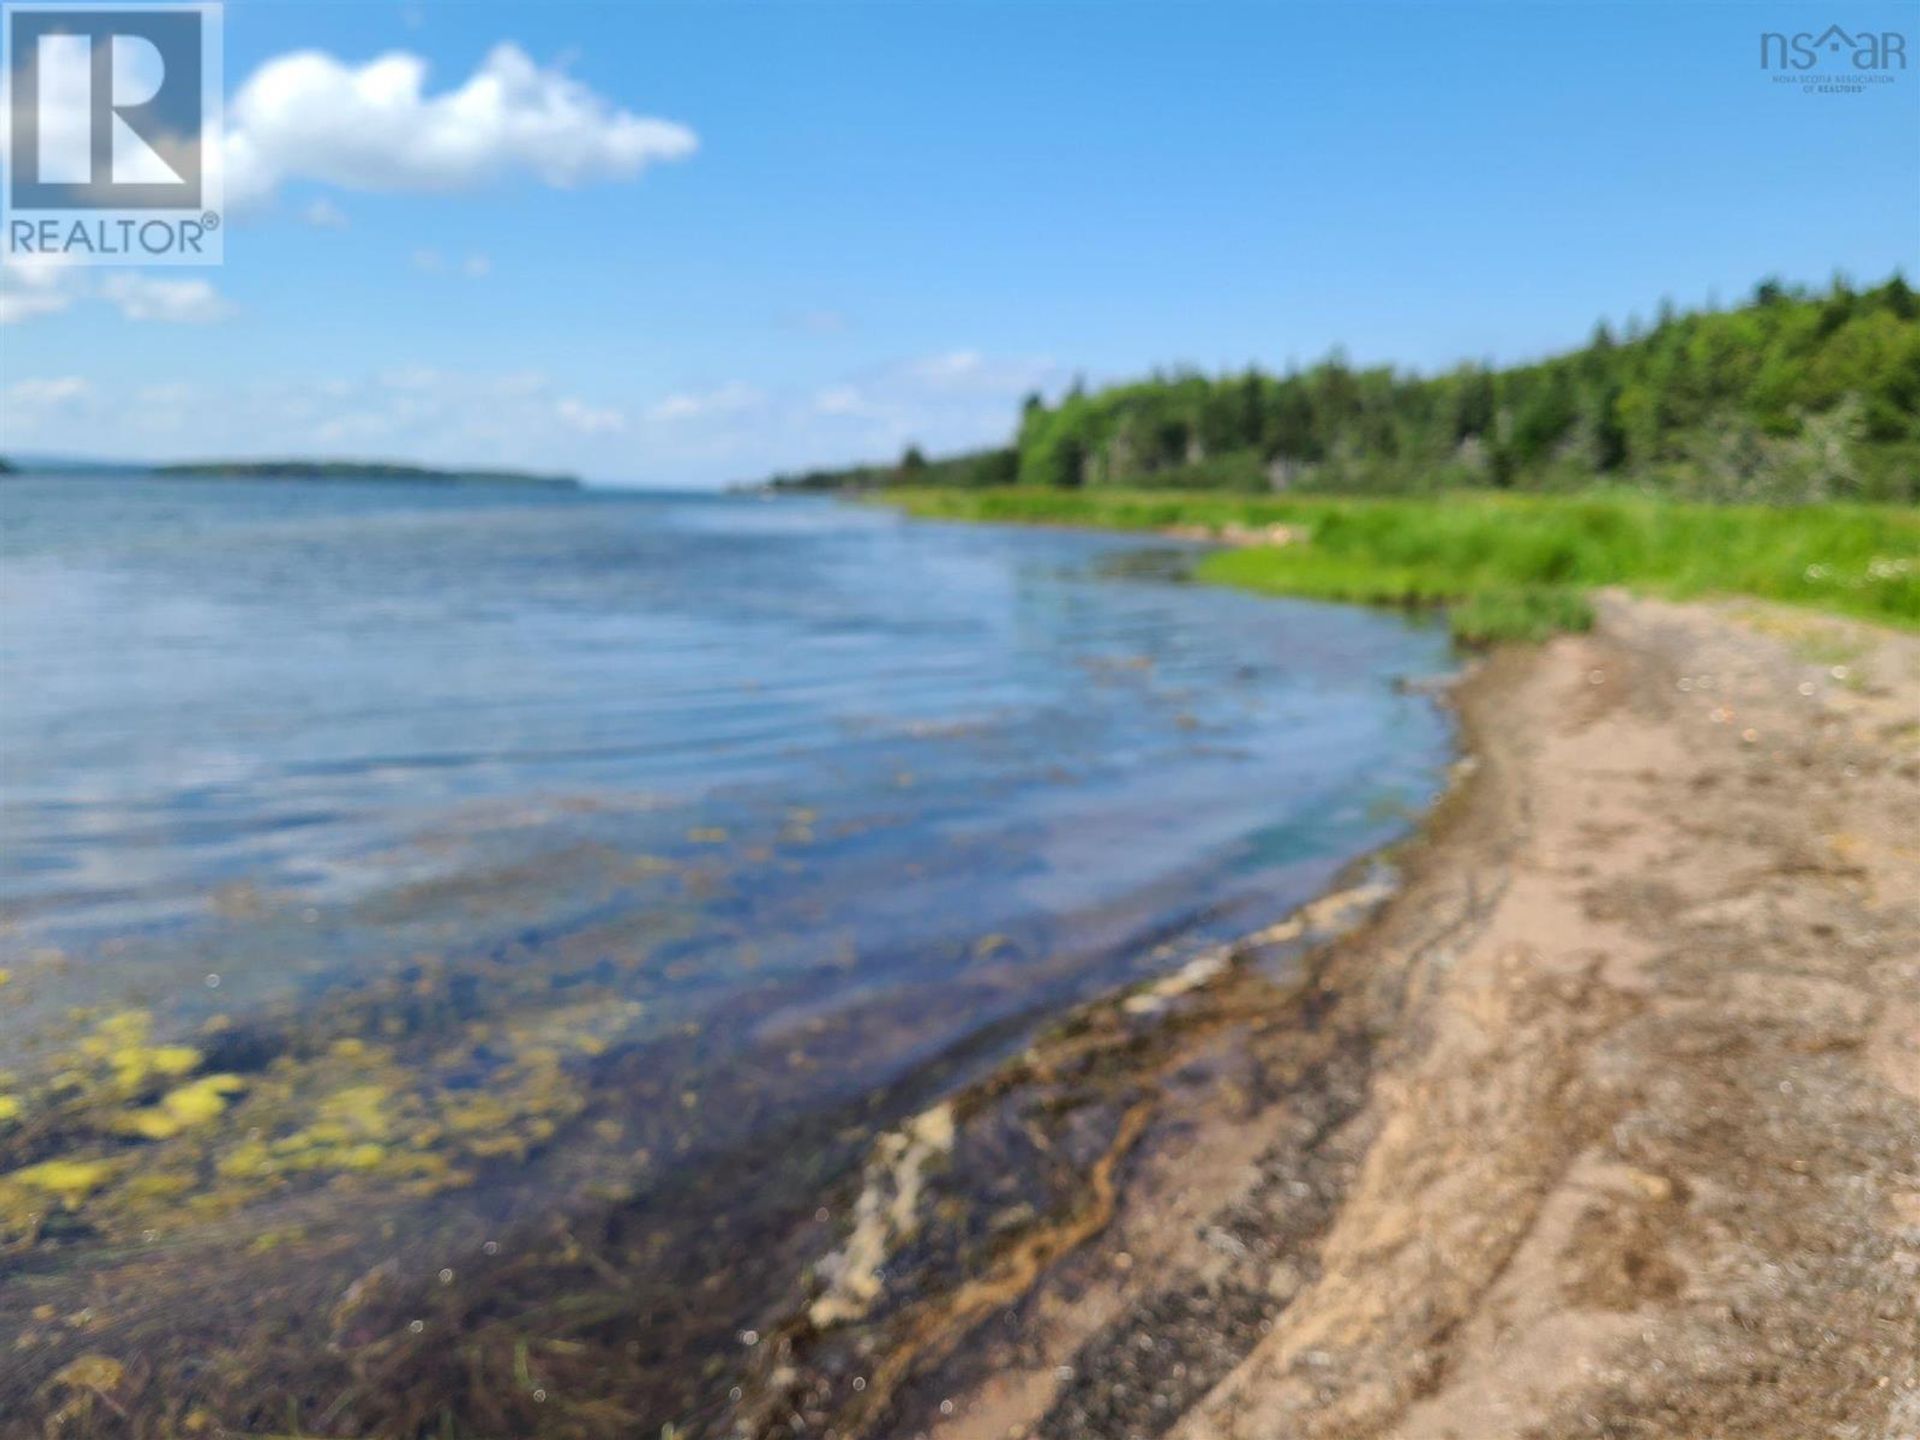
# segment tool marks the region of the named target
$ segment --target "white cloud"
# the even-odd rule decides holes
[[[1060,368],[1045,358],[991,358],[969,348],[914,358],[871,370],[856,378],[815,391],[809,408],[820,417],[880,422],[887,435],[913,437],[921,428],[933,435],[961,434],[980,417],[993,416],[1002,427],[1011,424],[1018,397],[1059,382]]]
[[[169,323],[205,323],[222,318],[232,310],[208,279],[157,278],[138,271],[98,269],[78,266],[47,256],[9,262],[0,269],[0,325],[12,325],[68,310],[76,301],[92,300],[114,305],[125,319]]]
[[[923,357],[909,362],[902,369],[905,376],[932,390],[989,394],[1021,393],[1043,386],[1058,377],[1058,368],[1050,360],[1031,358],[992,359],[973,349],[961,349]]]
[[[41,445],[58,436],[98,436],[100,421],[92,384],[74,373],[17,380],[8,386],[0,386],[0,434],[4,434],[8,445]]]
[[[816,387],[761,390],[743,380],[671,394],[638,411],[634,437],[608,458],[642,476],[685,483],[754,480],[779,471],[893,458],[911,443],[937,455],[1006,442],[1017,423],[1020,397],[1033,390],[1057,390],[1065,381],[1065,372],[1046,358],[996,356],[969,349],[953,349],[876,366]]]
[[[166,381],[141,386],[135,394],[140,403],[152,405],[183,406],[191,402],[198,392],[195,386],[186,381]]]
[[[863,394],[859,387],[849,384],[830,386],[816,393],[813,402],[813,409],[819,414],[827,416],[860,416],[876,414],[876,408]]]
[[[715,389],[703,392],[684,392],[671,395],[651,406],[647,412],[647,419],[657,422],[683,421],[723,415],[733,415],[758,405],[762,398],[757,390],[741,382],[730,382]]]
[[[432,367],[416,364],[385,371],[379,377],[379,383],[388,389],[399,392],[419,392],[432,390],[440,385],[443,378],[440,372]]]
[[[168,381],[138,386],[130,406],[113,406],[116,426],[125,425],[130,418],[141,432],[172,448],[193,437],[203,423],[204,391],[195,384],[182,381]]]
[[[122,385],[72,376],[34,381],[16,394],[1,389],[9,438],[16,446],[144,458],[186,458],[211,455],[301,455],[567,470],[602,479],[684,485],[758,480],[776,472],[896,457],[910,442],[935,455],[1006,441],[1016,423],[1019,396],[1034,385],[1055,392],[1068,377],[1044,361],[989,355],[955,364],[956,350],[870,368],[818,387],[762,388],[742,378],[648,398],[583,378],[560,380],[529,369],[480,372],[410,362],[403,353],[386,369],[290,380],[240,375],[219,382],[195,380],[190,391],[165,375]]]
[[[15,325],[40,316],[59,312],[67,308],[73,297],[70,293],[54,288],[40,290],[24,289],[0,289],[0,325]]]
[[[449,271],[449,261],[437,249],[421,248],[412,252],[410,262],[415,269],[426,274],[441,274]],[[470,279],[484,278],[492,272],[491,258],[482,253],[474,253],[467,256],[458,266],[458,273]]]
[[[8,386],[4,392],[8,405],[22,407],[31,410],[44,410],[68,406],[91,395],[92,387],[89,381],[76,375],[56,378],[33,378],[20,381]]]
[[[17,324],[32,318],[65,310],[73,300],[75,292],[68,279],[76,272],[63,255],[31,255],[10,259],[0,267],[0,324]]]
[[[947,384],[973,377],[981,371],[985,361],[978,351],[959,350],[927,357],[910,362],[907,370],[920,378],[936,384]]]
[[[302,217],[307,224],[317,229],[343,230],[349,227],[348,217],[335,203],[324,197],[319,197],[308,204],[302,212]]]
[[[513,44],[500,44],[461,86],[435,95],[424,94],[427,64],[416,55],[396,51],[355,67],[317,49],[283,55],[265,63],[240,87],[227,107],[226,186],[229,203],[243,207],[266,202],[285,180],[304,179],[356,190],[440,192],[469,188],[517,173],[563,189],[598,180],[632,179],[653,163],[684,159],[698,148],[697,136],[686,126],[620,109],[557,67],[541,67]]]
[[[221,318],[230,308],[206,279],[162,279],[136,273],[116,272],[106,276],[99,282],[95,294],[116,306],[128,320],[174,323],[205,323]]]
[[[618,433],[626,429],[626,418],[620,411],[610,408],[596,408],[574,398],[568,397],[558,401],[555,408],[558,418],[570,428],[584,434]]]
[[[167,458],[209,454],[264,455],[283,454],[455,464],[501,464],[547,470],[577,468],[606,474],[628,458],[616,439],[630,423],[624,410],[571,396],[557,397],[547,377],[531,371],[485,374],[403,364],[385,371],[352,377],[319,377],[298,382],[264,379],[212,385],[152,382],[122,390],[103,386],[86,404],[32,427],[38,441],[52,448],[84,448],[75,437],[89,436],[89,450]]]
[[[12,280],[29,289],[46,289],[58,285],[62,278],[76,269],[73,261],[66,255],[57,253],[34,253],[9,257],[0,269],[0,279]]]
[[[70,435],[78,438],[97,437],[101,429],[98,399],[93,383],[81,376],[28,377],[0,388],[0,431],[8,445],[38,445],[52,447],[49,442]]]
[[[523,397],[543,393],[548,387],[547,377],[535,371],[523,371],[499,377],[494,383],[495,393],[508,397]]]

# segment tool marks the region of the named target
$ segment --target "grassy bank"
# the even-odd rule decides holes
[[[1454,633],[1472,643],[1535,639],[1592,623],[1585,593],[1596,586],[1619,584],[1661,596],[1746,595],[1838,612],[1907,628],[1920,628],[1920,512],[1902,508],[1830,504],[1783,508],[1691,504],[1632,496],[1531,496],[1470,492],[1434,498],[1363,499],[1251,497],[1143,491],[1001,488],[980,491],[890,489],[885,499],[918,517],[954,520],[1074,524],[1130,530],[1267,531],[1283,542],[1227,549],[1201,562],[1200,578],[1266,592],[1365,603],[1447,607]]]

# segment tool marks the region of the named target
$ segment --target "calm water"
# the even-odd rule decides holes
[[[1392,682],[1446,668],[1444,633],[1362,610],[1265,600],[1179,584],[1180,548],[1135,538],[907,523],[883,511],[834,503],[338,484],[174,483],[41,478],[0,484],[1,967],[0,1052],[29,1077],[73,1061],[104,1013],[133,1013],[151,1040],[184,1037],[246,1089],[215,1119],[155,1143],[97,1140],[98,1116],[73,1120],[72,1156],[109,1158],[114,1179],[68,1204],[60,1273],[107,1293],[127,1262],[112,1243],[156,1228],[139,1194],[235,1186],[206,1203],[225,1235],[262,1208],[304,1207],[303,1247],[277,1247],[258,1304],[308,1305],[366,1267],[357,1215],[383,1215],[384,1235],[477,1236],[531,1215],[619,1204],[643,1215],[796,1205],[859,1152],[794,1139],[803,1119],[886,1092],[906,1101],[989,1063],[1057,1007],[1278,917],[1356,855],[1395,836],[1435,791],[1450,739],[1437,711]],[[788,1180],[748,1198],[686,1200],[700,1166],[762,1161],[775,1131]],[[125,1280],[128,1337],[187,1281],[148,1270]],[[351,1165],[309,1137],[362,1124],[337,1098],[352,1078],[367,1119]],[[165,1213],[186,1260],[199,1234],[175,1203]],[[663,1154],[678,1157],[676,1201],[657,1194]]]

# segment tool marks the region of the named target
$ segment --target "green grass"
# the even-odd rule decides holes
[[[1208,556],[1197,569],[1201,579],[1265,592],[1362,603],[1447,607],[1455,634],[1472,643],[1535,639],[1591,625],[1586,592],[1607,584],[1674,598],[1740,594],[1841,613],[1906,628],[1920,628],[1920,512],[1907,508],[1829,504],[1800,507],[1717,506],[1664,501],[1636,495],[1518,496],[1471,492],[1432,498],[1359,499],[1251,497],[1101,490],[1067,491],[1010,488],[975,491],[890,491],[885,501],[923,518],[1084,525],[1123,529],[1286,525],[1305,537],[1287,545],[1228,549]]]

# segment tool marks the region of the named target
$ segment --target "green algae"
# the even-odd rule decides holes
[[[0,1245],[31,1243],[48,1219],[50,1201],[63,1213],[81,1212],[102,1235],[129,1239],[163,1225],[229,1216],[269,1196],[317,1185],[371,1188],[414,1199],[470,1184],[482,1163],[524,1160],[555,1137],[586,1105],[576,1063],[602,1052],[644,1013],[639,1003],[598,1001],[563,1006],[502,1022],[472,1021],[429,1054],[409,1053],[396,1039],[348,1036],[277,1054],[252,1076],[207,1068],[206,1056],[228,1027],[218,1020],[208,1027],[205,1046],[153,1042],[154,1017],[129,1010],[102,1018],[73,1045],[38,1091],[0,1096],[0,1168],[10,1159],[7,1136],[31,1135],[33,1162],[0,1172]],[[485,1084],[456,1084],[453,1077],[480,1075]]]
[[[115,1168],[107,1161],[91,1160],[54,1159],[21,1169],[0,1178],[0,1187],[18,1186],[58,1199],[72,1209],[109,1182]]]
[[[154,1106],[133,1110],[121,1118],[128,1132],[150,1140],[166,1140],[188,1128],[210,1122],[226,1111],[230,1097],[245,1091],[246,1082],[237,1075],[212,1073],[166,1092]]]
[[[801,982],[773,974],[765,998],[723,1016],[651,1015],[644,1005],[702,969],[688,914],[671,899],[636,924],[623,917],[570,934],[561,946],[516,938],[483,955],[409,957],[378,976],[196,1025],[137,1010],[70,1011],[23,1076],[0,1076],[20,1113],[0,1127],[0,1251],[41,1268],[65,1318],[16,1300],[15,1353],[40,1402],[34,1414],[71,1440],[116,1432],[117,1407],[168,1434],[530,1434],[545,1420],[582,1435],[630,1433],[642,1420],[696,1407],[787,1262],[750,1206],[813,1215],[820,1180],[867,1102],[802,1131],[777,1166],[743,1174],[727,1147],[780,1115],[787,1093],[767,1080],[866,1054],[830,1022],[781,1039],[747,1066],[724,1062],[708,1026],[747,1027],[807,994]],[[633,878],[678,895],[733,894],[739,850],[698,863],[632,861]],[[696,1374],[672,1357],[634,1359],[631,1337],[690,1304],[711,1340]],[[119,1356],[128,1370],[110,1397],[57,1383],[58,1366],[84,1352]],[[511,1351],[521,1344],[541,1399],[509,1381]],[[797,808],[783,819],[809,839],[817,816]],[[245,1282],[229,1295],[212,1275],[231,1266]],[[506,1220],[507,1197],[535,1208]]]
[[[77,1058],[95,1071],[103,1067],[109,1072],[106,1082],[122,1096],[134,1096],[155,1079],[180,1077],[191,1073],[201,1062],[201,1052],[182,1044],[157,1045],[149,1044],[153,1021],[149,1013],[129,1010],[109,1017],[79,1043]],[[77,1083],[82,1089],[87,1083],[84,1078]],[[69,1077],[79,1074],[78,1070],[66,1072]]]

